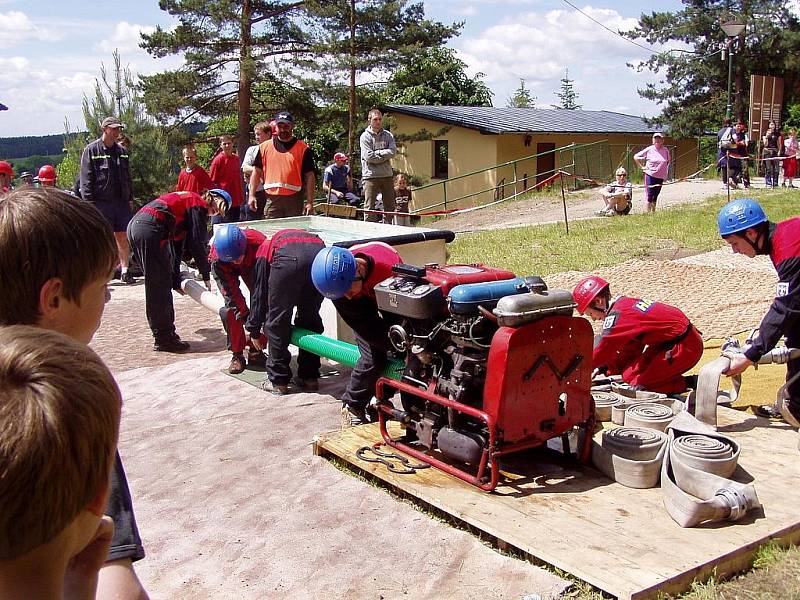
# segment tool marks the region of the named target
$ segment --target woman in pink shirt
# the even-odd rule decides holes
[[[647,212],[655,212],[657,199],[664,181],[667,177],[669,165],[671,160],[669,151],[664,145],[664,135],[660,132],[655,132],[652,138],[653,144],[634,155],[634,160],[645,174],[645,180],[647,204]]]

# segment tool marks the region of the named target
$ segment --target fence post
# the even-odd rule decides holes
[[[514,196],[516,197],[519,193],[518,186],[517,165],[517,161],[514,161],[513,164],[514,187]]]
[[[559,171],[559,177],[561,185],[562,202],[564,214],[566,233],[569,234],[569,228],[567,212],[565,196],[564,188],[563,173]]]
[[[446,212],[447,208],[447,189],[446,185],[447,183],[446,181],[442,183],[443,189],[443,197],[444,209]]]

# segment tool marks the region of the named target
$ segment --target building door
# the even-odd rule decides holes
[[[537,184],[552,176],[555,170],[555,143],[537,143],[536,147],[537,159],[536,167],[537,171],[536,182]]]

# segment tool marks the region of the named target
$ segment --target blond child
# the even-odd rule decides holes
[[[408,186],[407,180],[405,175],[401,173],[395,176],[395,212],[400,213],[408,213],[409,211],[412,194],[411,190]],[[411,220],[409,215],[402,214],[394,216],[394,225],[411,226]]]
[[[105,562],[113,533],[113,521],[103,515],[109,493],[109,479],[114,460],[120,420],[121,396],[113,377],[96,354],[85,345],[62,334],[27,326],[0,327],[0,457],[0,563],[0,597],[50,600],[94,598],[99,571]]]

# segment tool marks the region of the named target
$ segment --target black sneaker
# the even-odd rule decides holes
[[[136,283],[136,280],[133,275],[129,272],[124,272],[126,273],[121,274],[120,281],[121,281],[126,284],[131,285]]]
[[[156,340],[153,347],[154,351],[176,353],[182,353],[188,351],[190,348],[190,343],[183,341],[176,335],[176,336],[160,340]]]
[[[771,419],[783,419],[783,417],[779,410],[773,405],[763,405],[757,406],[754,410],[755,414],[758,416]]]

